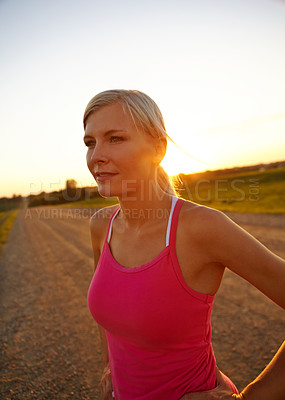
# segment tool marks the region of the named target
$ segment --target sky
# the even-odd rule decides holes
[[[95,184],[86,164],[86,149],[83,143],[82,116],[87,103],[98,92],[113,88],[136,89],[145,92],[155,100],[163,113],[168,133],[178,146],[169,144],[167,154],[162,164],[169,174],[186,173],[285,160],[285,2],[279,0],[83,0],[0,0],[0,193],[0,197],[63,189],[66,179],[75,179],[79,186],[90,186]]]

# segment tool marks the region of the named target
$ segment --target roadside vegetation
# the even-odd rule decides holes
[[[0,212],[0,250],[1,252],[2,245],[6,242],[9,235],[11,229],[17,216],[19,210],[11,210],[13,211],[8,211]]]

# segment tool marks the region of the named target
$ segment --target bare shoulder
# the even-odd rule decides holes
[[[105,207],[100,209],[94,213],[90,219],[89,223],[92,241],[92,242],[96,241],[97,243],[101,243],[104,239],[106,234],[109,221],[111,216],[118,206],[119,205],[114,205],[116,206]]]
[[[205,206],[194,203],[190,201],[185,200],[181,209],[181,214],[180,219],[183,231],[189,233],[194,232],[196,236],[200,234],[205,238],[205,234],[209,235],[210,234],[224,229],[228,225],[236,224],[222,212],[218,210]]]
[[[90,221],[90,226],[91,230],[95,229],[95,231],[97,226],[103,225],[109,222],[111,216],[118,206],[119,205],[115,205],[113,206],[105,207],[98,210],[91,216]]]

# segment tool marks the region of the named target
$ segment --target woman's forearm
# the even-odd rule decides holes
[[[285,340],[276,354],[268,365],[257,378],[246,387],[241,393],[242,398],[245,400],[285,400]]]

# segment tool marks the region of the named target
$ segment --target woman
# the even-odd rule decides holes
[[[87,147],[87,164],[98,185],[99,192],[103,197],[118,196],[120,205],[99,210],[91,219],[90,228],[96,270],[89,289],[88,302],[91,313],[99,325],[103,346],[104,361],[106,365],[102,379],[103,400],[112,398],[112,391],[116,400],[178,400],[188,393],[213,389],[216,385],[216,365],[211,343],[210,318],[214,297],[220,285],[225,266],[250,282],[280,306],[285,308],[285,261],[273,254],[221,212],[178,198],[165,172],[160,165],[166,151],[167,137],[161,112],[152,99],[139,91],[114,90],[100,93],[89,102],[84,115],[85,143]],[[232,382],[224,377],[233,393],[238,393]]]

